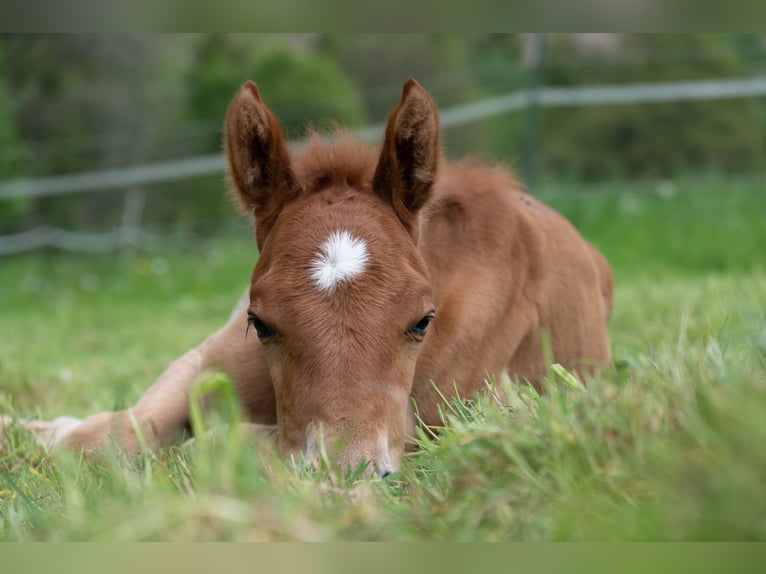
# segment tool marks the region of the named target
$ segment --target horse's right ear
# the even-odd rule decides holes
[[[255,219],[257,245],[261,248],[278,215],[285,203],[294,198],[299,192],[286,147],[277,120],[263,101],[255,83],[248,80],[231,101],[226,114],[224,130],[224,147],[228,162],[228,173],[238,200],[244,210],[253,214]]]

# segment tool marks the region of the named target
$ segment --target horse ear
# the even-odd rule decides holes
[[[410,232],[414,234],[417,213],[429,199],[437,173],[440,154],[439,121],[436,107],[430,95],[411,77],[404,84],[400,101],[389,117],[380,156],[373,180],[373,189],[393,206],[394,210]]]
[[[244,210],[253,214],[255,219],[257,245],[260,249],[284,204],[299,194],[288,153],[277,120],[263,101],[255,83],[248,80],[231,101],[226,114],[224,130],[224,147],[228,162],[228,173],[238,201]]]

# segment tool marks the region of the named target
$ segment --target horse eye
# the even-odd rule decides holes
[[[435,316],[434,312],[430,311],[417,323],[408,329],[407,333],[417,339],[422,340],[425,336],[427,332],[428,328],[430,324],[433,320]]]
[[[253,326],[259,339],[263,341],[272,338],[277,334],[275,330],[264,322],[252,312],[248,312],[248,324]]]

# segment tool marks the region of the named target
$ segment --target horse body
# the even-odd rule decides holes
[[[515,379],[537,384],[545,373],[544,338],[547,334],[553,360],[588,375],[608,360],[610,352],[606,325],[611,306],[611,272],[600,254],[559,214],[523,192],[502,167],[489,168],[463,161],[445,168],[446,174],[426,223],[421,249],[431,274],[437,317],[434,329],[421,352],[412,393],[426,424],[440,424],[432,380],[446,397],[454,396],[453,383],[462,397],[470,396],[480,389],[489,376],[506,374]]]
[[[33,428],[51,442],[77,448],[103,448],[110,438],[128,452],[139,448],[134,426],[141,428],[152,446],[163,444],[187,424],[189,388],[202,371],[220,369],[229,375],[252,422],[278,426],[279,443],[284,455],[314,456],[321,440],[337,443],[333,458],[348,467],[370,460],[381,476],[395,469],[413,425],[412,398],[425,424],[439,424],[439,394],[469,396],[480,390],[488,376],[504,374],[536,384],[545,372],[544,339],[548,339],[553,360],[584,374],[591,372],[610,358],[606,326],[611,306],[612,277],[605,260],[563,217],[521,191],[505,170],[463,161],[452,164],[441,161],[437,114],[429,96],[411,79],[391,116],[380,152],[339,133],[332,141],[316,138],[292,160],[282,142],[278,126],[252,82],[244,85],[227,112],[225,139],[232,183],[243,208],[253,213],[260,255],[247,292],[224,327],[171,364],[134,407],[126,411],[96,414],[77,424]]]

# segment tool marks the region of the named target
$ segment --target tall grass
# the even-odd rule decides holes
[[[444,406],[445,422],[436,439],[422,435],[419,449],[407,456],[401,470],[384,481],[339,476],[333,469],[295,470],[277,458],[268,442],[256,442],[236,431],[237,409],[226,409],[196,425],[207,428],[230,422],[231,429],[192,443],[130,458],[111,451],[88,461],[67,453],[48,454],[20,430],[5,435],[0,456],[0,540],[701,540],[766,538],[766,296],[766,224],[766,196],[752,188],[685,191],[681,185],[674,195],[617,191],[549,198],[611,259],[618,283],[611,329],[614,359],[605,372],[584,387],[567,383],[567,373],[552,368],[544,394],[500,380],[482,396]],[[222,239],[212,245],[151,255],[95,256],[39,254],[0,261],[0,414],[49,417],[123,407],[134,401],[165,365],[220,324],[243,289],[256,255],[247,240]]]

